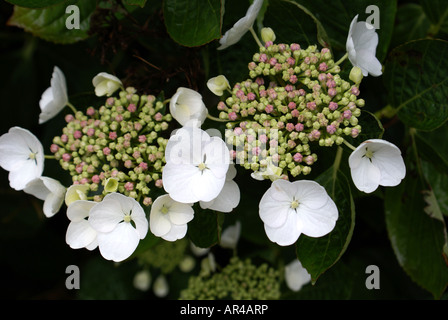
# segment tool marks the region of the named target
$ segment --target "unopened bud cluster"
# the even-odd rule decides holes
[[[103,106],[98,109],[89,106],[84,114],[80,111],[66,116],[67,126],[63,128],[62,135],[54,138],[51,150],[63,169],[69,171],[74,184],[88,185],[91,191],[95,194],[94,199],[100,201],[107,192],[118,192],[142,201],[143,205],[151,205],[150,189],[154,187],[162,188],[161,172],[165,162],[164,155],[167,139],[162,136],[167,129],[172,115],[163,113],[164,104],[151,95],[137,95],[135,89],[128,87],[125,91],[121,91],[117,97],[109,97]]]
[[[207,276],[201,275],[194,277],[190,277],[188,287],[181,292],[180,300],[198,300],[221,299],[244,300],[270,300],[279,299],[280,295],[280,283],[279,272],[265,264],[258,266],[254,265],[250,259],[242,260],[235,256],[231,258],[230,262],[220,271]]]
[[[280,176],[309,174],[313,163],[317,160],[317,155],[312,149],[316,145],[324,147],[343,144],[344,136],[357,137],[361,130],[358,120],[365,100],[357,98],[360,92],[356,85],[343,79],[339,74],[340,68],[335,63],[329,50],[325,48],[319,51],[315,45],[303,50],[298,44],[274,44],[268,40],[265,47],[261,47],[259,52],[253,55],[253,60],[248,64],[249,79],[235,84],[231,95],[218,104],[219,119],[228,120],[226,137],[229,144],[237,147],[233,152],[234,159],[248,170],[261,171],[271,164],[277,165],[280,171],[275,174]]]

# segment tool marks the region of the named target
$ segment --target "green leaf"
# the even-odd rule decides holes
[[[59,3],[50,7],[34,9],[15,6],[12,17],[8,20],[8,25],[22,28],[26,31],[31,33],[35,36],[51,42],[62,44],[68,44],[83,40],[88,38],[88,33],[90,26],[90,18],[96,7],[96,1],[86,0],[72,0]],[[66,8],[70,5],[76,5],[79,9],[79,29],[68,29],[66,25],[66,21],[72,22],[72,15],[74,12],[70,11],[66,14]]]
[[[431,293],[435,298],[439,298],[448,286],[448,268],[444,253],[445,238],[446,230],[443,222],[433,218],[424,211],[428,204],[425,200],[423,191],[427,188],[416,178],[409,173],[399,186],[392,188],[387,188],[385,194],[385,202],[386,222],[388,234],[394,251],[399,263],[412,280]]]
[[[448,53],[448,42],[441,40],[416,40],[398,47],[391,52],[390,57],[385,67],[384,77],[385,85],[388,90],[390,104],[398,111],[398,117],[408,126],[427,131],[434,130],[443,124],[448,118],[448,76],[448,60],[445,58]]]
[[[396,23],[394,28],[391,42],[391,46],[395,47],[406,42],[413,40],[421,39],[426,37],[428,31],[431,24],[421,6],[415,3],[407,3],[403,5],[398,7],[397,12],[396,19]]]
[[[201,248],[207,248],[212,246],[218,243],[221,231],[223,221],[220,213],[215,212],[210,210],[203,210],[196,206],[195,211],[194,219],[188,223],[188,235],[191,241],[197,246]]]
[[[127,5],[140,6],[142,8],[144,7],[147,1],[148,0],[126,0],[124,1]]]
[[[448,216],[448,193],[446,192],[448,189],[448,171],[442,172],[438,171],[435,166],[431,163],[426,161],[421,161],[423,174],[431,188],[430,192],[431,192],[433,197],[437,200],[437,206],[443,215]]]
[[[60,3],[65,1],[67,0],[5,0],[8,2],[14,5],[27,8],[41,8],[46,7]]]
[[[359,135],[355,138],[348,136],[343,138],[353,145],[356,146],[366,140],[371,139],[381,139],[384,133],[384,129],[379,119],[375,115],[368,111],[362,110],[361,114],[358,118],[359,123],[361,126],[361,131]]]
[[[172,39],[183,46],[191,47],[200,46],[221,37],[221,0],[211,0],[207,1],[199,0],[165,0],[163,3],[163,10],[166,28]]]
[[[433,25],[431,26],[430,33],[435,36],[440,32],[438,31],[448,32],[448,8],[446,0],[419,0],[422,6],[424,11],[429,19]]]
[[[286,0],[275,0],[269,1],[269,5],[265,14],[263,23],[264,25],[273,29],[276,35],[276,43],[298,43],[302,46],[316,45],[319,43],[326,46],[329,40],[325,30],[317,18],[306,8],[297,2]]]
[[[339,215],[335,228],[328,235],[318,238],[313,238],[301,235],[296,243],[296,250],[298,259],[311,275],[313,285],[321,275],[338,261],[345,251],[351,239],[354,230],[355,214],[355,207],[350,188],[349,182],[343,173],[339,170],[334,176],[333,167],[332,166],[315,180],[324,187],[335,203],[338,209]]]
[[[431,132],[417,131],[415,135],[416,141],[417,146],[420,157],[430,162],[438,169],[443,172],[448,172],[448,147],[445,141],[448,134],[448,123],[445,123],[444,125]]]

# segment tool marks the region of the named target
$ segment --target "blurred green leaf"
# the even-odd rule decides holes
[[[392,51],[385,67],[384,77],[385,85],[388,90],[390,103],[398,112],[398,117],[407,125],[420,130],[430,131],[435,129],[443,124],[448,118],[448,76],[448,60],[445,58],[448,53],[448,42],[441,40],[416,40],[398,47]]]
[[[212,246],[218,243],[221,231],[223,221],[220,213],[215,212],[210,210],[203,210],[196,206],[195,210],[194,219],[188,223],[188,235],[191,241],[197,246],[201,248],[207,248]]]
[[[67,0],[5,0],[8,2],[14,5],[21,6],[19,7],[34,8],[41,8],[57,4],[65,1]]]
[[[319,43],[322,45],[328,44],[328,37],[321,23],[303,6],[297,2],[285,0],[275,0],[269,1],[269,5],[265,14],[263,24],[267,27],[271,27],[274,31],[276,35],[276,43],[298,43],[303,46],[316,45]]]
[[[358,117],[359,123],[362,127],[361,132],[355,139],[349,136],[343,138],[353,145],[356,146],[366,140],[371,139],[381,139],[384,133],[384,129],[380,121],[375,115],[368,111],[362,109],[361,115]]]
[[[448,285],[448,266],[443,253],[443,249],[446,242],[445,236],[446,232],[445,227],[443,222],[433,218],[424,211],[428,204],[424,200],[423,192],[426,188],[419,179],[408,173],[406,177],[399,186],[392,188],[387,188],[385,194],[385,201],[386,223],[389,236],[392,246],[399,263],[412,280],[431,293],[436,299],[440,297]]]
[[[448,170],[443,173],[437,170],[435,166],[431,163],[427,161],[422,161],[422,168],[423,174],[431,188],[431,190],[437,200],[437,203],[443,215],[448,216],[448,192],[447,194],[448,186]]]
[[[413,3],[406,3],[397,8],[396,22],[393,30],[393,34],[391,44],[394,48],[398,45],[402,44],[411,40],[415,40],[424,38],[427,34],[431,23],[428,19],[423,9],[419,4]]]
[[[445,141],[448,134],[448,124],[444,124],[444,125],[431,132],[417,131],[415,135],[418,149],[419,156],[431,163],[442,172],[448,172],[448,147]]]
[[[96,1],[86,0],[68,0],[50,7],[34,9],[15,6],[13,16],[8,20],[8,25],[22,28],[35,36],[54,43],[67,44],[83,40],[88,38],[88,32],[90,28],[90,18],[96,7]],[[66,20],[72,16],[73,12],[66,13],[66,8],[70,5],[76,5],[79,9],[79,29],[68,29],[66,26]]]
[[[313,238],[301,235],[296,243],[297,257],[310,274],[314,284],[321,275],[338,261],[345,251],[351,239],[353,233],[355,218],[355,208],[348,180],[340,170],[334,176],[333,167],[332,166],[315,180],[324,187],[335,203],[338,209],[339,215],[335,228],[328,234],[319,238]]]
[[[144,7],[147,1],[148,0],[126,0],[124,1],[127,5],[140,6],[142,8]]]
[[[435,36],[441,31],[448,32],[448,8],[447,4],[445,0],[419,0],[422,6],[424,11],[429,19],[433,25],[431,26],[430,33]]]
[[[211,41],[221,37],[221,0],[215,0],[204,1],[198,0],[164,0],[163,7],[164,17],[167,30],[172,39],[181,45],[191,47],[203,45]]]

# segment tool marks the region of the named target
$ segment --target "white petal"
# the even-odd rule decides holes
[[[380,170],[381,174],[381,178],[379,184],[383,186],[395,186],[401,183],[401,180],[404,179],[406,173],[406,169],[403,158],[402,158],[400,149],[391,143],[383,140],[378,141],[376,140],[370,140],[376,143],[380,143],[381,148],[374,150],[374,154],[372,158],[372,164],[376,166]]]
[[[225,173],[223,177],[217,177],[212,170],[206,169],[201,173],[192,177],[191,186],[193,194],[197,200],[195,201],[190,201],[188,202],[206,201],[210,201],[218,196],[222,189],[224,185],[225,181]]]
[[[20,169],[16,170],[10,172],[8,176],[11,188],[18,190],[23,190],[29,182],[41,176],[42,170],[31,161],[27,161]]]
[[[93,228],[99,232],[110,232],[119,225],[119,223],[123,221],[125,213],[122,210],[120,201],[112,198],[107,200],[106,197],[104,199],[90,210],[89,217],[89,221]]]
[[[210,201],[206,202],[207,201],[201,201],[200,204],[201,208],[215,210],[221,212],[231,212],[234,208],[238,206],[240,199],[240,190],[238,186],[235,181],[231,180],[227,180],[218,196],[214,199]]]
[[[284,224],[277,228],[273,228],[265,224],[264,225],[265,230],[266,234],[271,241],[276,243],[281,246],[287,246],[292,244],[296,242],[300,235],[300,232],[297,227],[297,214],[290,211]]]
[[[41,112],[39,116],[39,123],[41,124],[47,121],[55,116],[67,105],[68,101],[66,82],[65,77],[62,71],[55,65],[53,72],[51,82],[51,86],[47,89],[43,93],[39,102]]]
[[[32,195],[41,200],[45,200],[48,195],[50,194],[50,190],[46,187],[42,179],[42,177],[39,177],[29,182],[23,190],[24,192]]]
[[[73,201],[68,207],[67,210],[67,218],[73,222],[78,222],[83,220],[89,216],[89,213],[92,208],[98,203],[93,201],[83,200]]]
[[[352,179],[356,187],[361,191],[368,193],[370,193],[374,191],[378,188],[381,177],[381,174],[379,169],[371,163],[371,161],[366,157],[360,159],[357,167],[350,167]]]
[[[92,83],[95,88],[95,94],[98,96],[103,96],[105,95],[110,96],[118,89],[122,86],[122,83],[120,79],[113,75],[103,72],[102,72],[98,74],[92,79]]]
[[[175,202],[173,200],[173,202],[169,208],[169,213],[168,211],[169,218],[172,224],[179,225],[187,224],[189,222],[194,218],[194,211],[191,205],[192,204],[187,204]]]
[[[172,225],[167,215],[158,210],[154,210],[152,207],[149,220],[149,224],[151,232],[156,236],[160,237],[168,233],[171,229]]]
[[[304,234],[311,237],[320,237],[326,235],[334,229],[336,222],[338,218],[338,210],[335,204],[332,199],[328,196],[326,196],[327,199],[326,204],[318,209],[314,209],[307,207],[305,203],[301,203],[297,209],[297,228]]]
[[[27,181],[15,184],[15,185],[20,184],[21,188],[16,190],[22,190],[28,182],[41,176],[44,166],[44,154],[43,147],[39,140],[28,130],[18,127],[11,127],[8,132],[0,137],[0,166],[9,171],[18,171],[15,176],[19,175],[21,179]],[[28,167],[25,172],[20,172],[24,167]],[[34,154],[35,158],[31,160],[30,155]],[[33,165],[36,169],[32,169]]]
[[[318,209],[327,204],[327,199],[328,195],[325,189],[315,181],[303,180],[292,182],[291,187],[294,192],[294,199],[300,202],[298,203],[306,205],[309,209]]]
[[[202,99],[202,96],[197,92],[193,90],[188,88],[180,87],[172,97],[170,101],[169,109],[172,115],[180,124],[184,126],[192,120],[198,120],[199,127],[204,121],[207,114],[207,109]]]
[[[186,224],[182,225],[172,225],[172,226],[169,232],[162,236],[161,236],[164,240],[171,241],[175,241],[184,238],[186,234],[188,229],[188,225]]]
[[[292,195],[291,198],[283,188],[284,186],[283,180],[275,180],[272,184],[262,197],[259,204],[259,215],[264,224],[269,226],[273,228],[277,228],[283,225],[288,217],[289,212],[291,209]],[[290,184],[289,182],[285,181],[286,182]]]
[[[194,177],[201,174],[199,169],[193,165],[179,165],[168,163],[164,167],[162,173],[163,186],[167,193],[176,201],[184,203],[194,203],[200,200],[197,197],[193,192]]]
[[[240,236],[241,230],[241,223],[237,220],[236,224],[228,227],[222,232],[220,242],[220,246],[224,248],[235,249]]]
[[[98,233],[97,238],[98,242],[98,246],[101,254],[105,259],[110,260],[117,262],[120,262],[130,257],[137,247],[139,242],[140,236],[136,229],[129,223],[124,222],[117,225],[113,231],[106,233]]]
[[[374,54],[365,50],[361,50],[357,51],[357,56],[356,60],[357,66],[359,66],[363,72],[363,75],[366,76],[370,74],[373,76],[380,76],[382,73],[382,66],[378,59],[376,58]]]
[[[73,223],[73,221],[69,224],[66,235],[66,242],[71,248],[76,249],[83,248],[88,246],[92,244],[96,239],[97,233],[90,225],[87,220],[81,220]]]
[[[254,0],[248,9],[245,16],[236,22],[231,29],[229,29],[219,41],[221,45],[218,50],[224,49],[238,42],[241,38],[253,25],[257,17],[263,3],[263,0]]]
[[[296,259],[291,262],[285,266],[285,281],[287,285],[291,290],[296,292],[300,290],[303,286],[311,281],[311,276],[307,271],[302,265],[299,260]]]
[[[43,211],[46,217],[51,217],[57,213],[60,209],[61,208],[63,203],[64,203],[64,198],[63,194],[60,194],[50,193],[46,199],[45,200],[43,208]]]

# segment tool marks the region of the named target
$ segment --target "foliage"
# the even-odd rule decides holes
[[[377,56],[383,66],[382,77],[364,77],[360,90],[365,105],[359,118],[363,130],[358,138],[346,140],[355,145],[369,138],[382,138],[399,146],[406,164],[406,177],[399,186],[380,188],[370,195],[358,191],[351,180],[348,160],[351,150],[344,145],[338,150],[337,145],[317,152],[319,161],[306,179],[316,180],[325,188],[336,204],[340,215],[334,230],[322,238],[313,238],[302,235],[294,246],[280,247],[268,240],[258,215],[258,203],[271,182],[254,180],[245,168],[239,168],[235,180],[242,192],[239,205],[230,213],[209,212],[195,205],[195,219],[189,223],[188,240],[198,247],[209,247],[221,269],[230,271],[236,263],[249,265],[250,269],[273,273],[278,281],[274,285],[281,289],[279,299],[444,299],[448,283],[448,243],[446,227],[448,212],[448,153],[446,139],[448,132],[448,60],[448,8],[442,0],[401,1],[384,0],[375,2],[380,11]],[[2,134],[14,125],[27,128],[40,138],[48,155],[52,139],[63,131],[65,111],[45,125],[38,125],[39,98],[48,85],[53,66],[58,65],[65,72],[70,101],[84,112],[91,106],[101,106],[105,100],[94,95],[91,78],[103,70],[118,76],[125,86],[133,87],[141,94],[170,98],[181,85],[199,91],[211,115],[218,116],[217,104],[221,101],[209,91],[206,85],[207,79],[224,74],[232,85],[248,79],[248,64],[259,48],[248,31],[237,44],[223,50],[217,50],[219,38],[247,11],[250,1],[222,0],[201,1],[179,0],[97,0],[9,0],[0,4],[1,63],[4,77],[1,93],[4,113],[0,120]],[[29,195],[9,189],[7,172],[1,171],[0,197],[3,208],[0,221],[1,270],[12,278],[3,292],[18,298],[140,299],[157,297],[150,291],[141,292],[132,287],[132,275],[144,267],[150,269],[154,279],[157,274],[166,274],[170,286],[169,299],[179,299],[186,288],[201,279],[199,256],[194,268],[185,273],[180,268],[180,257],[172,258],[154,235],[142,240],[132,258],[116,267],[109,261],[99,261],[97,251],[73,250],[65,244],[65,233],[68,223],[64,208],[51,219],[44,218],[40,201]],[[305,48],[311,45],[329,48],[336,61],[345,54],[345,44],[351,20],[357,13],[364,22],[370,13],[365,11],[372,1],[361,0],[349,6],[342,1],[266,0],[254,27],[258,33],[263,26],[273,28],[277,43],[298,43]],[[312,276],[312,283],[294,293],[285,286],[281,274],[285,264],[297,257]],[[237,221],[241,222],[241,237],[234,251],[219,247],[222,231]],[[69,291],[64,288],[65,267],[72,264],[80,266],[82,281],[80,290]],[[367,265],[378,265],[381,272],[381,290],[368,290],[364,285]],[[71,30],[65,26],[67,5],[77,5],[80,10],[80,28]],[[69,186],[70,178],[58,165],[47,164],[44,172]],[[190,247],[183,243],[172,251],[181,256],[194,255]],[[207,119],[203,127],[225,130],[225,125]],[[352,66],[348,60],[341,63],[341,75],[347,78]],[[169,272],[159,264],[164,258],[171,261]],[[213,282],[225,276],[225,272],[213,278]]]

